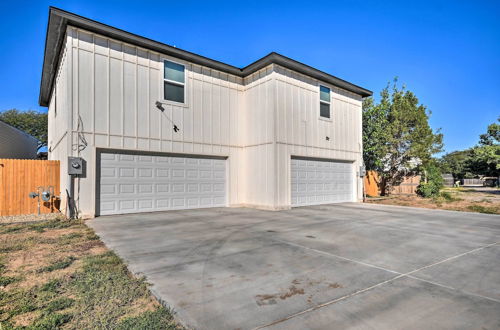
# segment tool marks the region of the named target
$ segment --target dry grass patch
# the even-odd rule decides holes
[[[368,199],[368,203],[404,206],[419,207],[423,208],[438,209],[494,214],[500,214],[500,194],[493,190],[484,192],[473,189],[461,188],[448,188],[442,190],[439,196],[434,198],[425,198],[415,195],[401,195],[384,198]]]
[[[182,329],[173,319],[171,312],[162,306],[152,297],[144,280],[133,277],[120,259],[112,252],[108,250],[91,229],[82,222],[58,219],[35,223],[0,225],[0,329],[32,328],[37,329],[92,329],[96,328],[117,329]]]

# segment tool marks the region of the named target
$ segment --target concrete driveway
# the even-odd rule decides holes
[[[145,275],[152,286],[152,291],[176,312],[179,320],[188,327],[199,329],[349,329],[500,329],[500,216],[363,204],[339,204],[299,208],[279,212],[226,208],[101,217],[88,222],[106,244],[126,260],[132,272]]]

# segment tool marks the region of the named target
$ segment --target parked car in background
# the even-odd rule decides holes
[[[499,186],[499,178],[495,177],[484,177],[483,180],[483,186],[490,187],[494,187]]]

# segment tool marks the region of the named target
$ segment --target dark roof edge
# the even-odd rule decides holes
[[[247,76],[273,63],[314,78],[326,82],[354,93],[366,97],[372,95],[372,91],[366,89],[344,80],[307,65],[295,60],[275,52],[272,52],[266,56],[247,66],[242,69],[244,76]]]
[[[38,144],[39,140],[26,132],[11,125],[1,120],[0,119],[0,123],[5,125],[12,129],[13,130],[18,132],[18,133],[23,135],[34,140],[35,140]]]
[[[372,92],[356,85],[274,52],[241,69],[237,67],[162,43],[86,18],[54,7],[49,7],[49,20],[47,28],[39,102],[40,106],[48,106],[52,87],[60,58],[60,54],[67,26],[69,25],[121,41],[194,63],[244,78],[270,64],[274,63],[333,85],[337,86],[364,97],[371,96]]]

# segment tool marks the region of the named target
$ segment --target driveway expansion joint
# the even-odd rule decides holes
[[[431,284],[477,297],[500,303],[499,300],[472,293],[448,286],[442,285],[435,282],[422,279],[411,275],[422,270],[430,268],[436,265],[444,263],[493,246],[498,245],[500,242],[494,242],[448,258],[442,260],[422,267],[406,273],[401,273],[396,271],[385,269],[381,267],[358,261],[344,257],[298,244],[284,241],[282,240],[275,240],[293,246],[302,248],[326,255],[370,267],[397,274],[399,275],[368,287],[324,303],[312,307],[285,317],[267,324],[256,327],[252,330],[257,330],[266,328],[286,321],[301,315],[306,314],[341,301],[348,299],[352,297],[371,290],[383,285],[394,281],[400,278],[406,277],[410,278]]]

